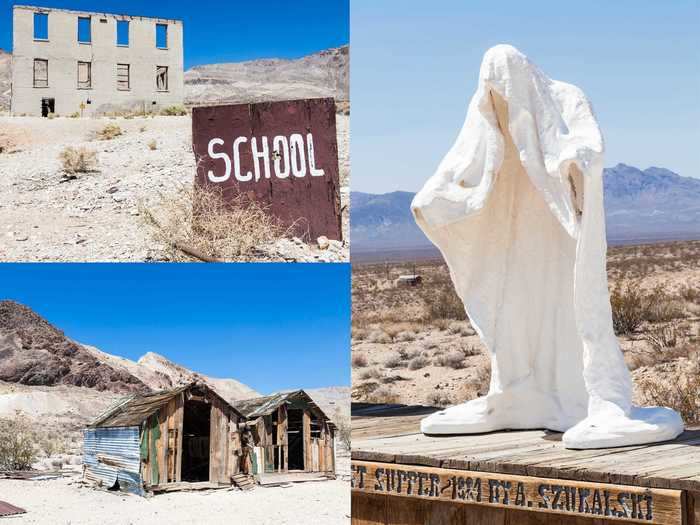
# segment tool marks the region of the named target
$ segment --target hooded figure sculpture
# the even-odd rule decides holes
[[[547,78],[528,58],[511,46],[500,45],[488,50],[483,59],[477,92],[472,98],[461,134],[434,174],[412,201],[412,211],[419,226],[442,253],[450,269],[452,280],[472,323],[490,353],[492,373],[488,395],[435,413],[421,421],[421,430],[428,434],[465,434],[507,429],[545,428],[564,432],[563,441],[567,448],[601,448],[670,440],[683,431],[681,416],[669,408],[639,408],[631,405],[632,381],[613,331],[606,273],[606,249],[602,182],[603,139],[589,103],[578,87]]]

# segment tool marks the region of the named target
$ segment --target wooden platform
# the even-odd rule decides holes
[[[561,434],[542,430],[496,432],[469,436],[425,436],[420,433],[419,420],[437,409],[427,407],[385,406],[354,404],[352,413],[353,435],[352,465],[367,464],[376,466],[381,463],[418,467],[428,467],[513,476],[524,476],[578,482],[610,484],[679,491],[681,512],[688,517],[678,523],[700,524],[700,428],[687,429],[677,440],[658,444],[594,450],[567,450],[561,444]],[[376,505],[378,501],[370,502],[375,494],[362,494],[364,505]],[[501,521],[492,518],[488,523],[530,523],[519,518],[515,521]],[[353,508],[354,523],[382,523],[357,519]],[[493,510],[480,508],[479,513]],[[472,517],[468,522],[480,523]],[[388,518],[384,523],[394,523]],[[607,518],[598,523],[608,523]],[[420,472],[420,468],[411,469]]]

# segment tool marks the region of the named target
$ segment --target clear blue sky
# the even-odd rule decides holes
[[[290,388],[350,385],[350,264],[231,264],[221,265],[187,264],[0,264],[0,299],[11,299],[27,305],[78,342],[95,346],[106,352],[135,360],[148,351],[153,351],[196,371],[216,377],[234,378],[263,393]]]
[[[133,15],[181,19],[184,23],[185,36],[184,43],[185,68],[200,64],[238,61],[259,58],[294,58],[327,48],[349,44],[349,0],[305,0],[294,2],[286,0],[240,1],[199,0],[195,1],[173,0],[166,2],[134,0],[20,0],[16,2],[0,0],[0,48],[11,49],[12,5],[19,4]]]
[[[525,53],[551,77],[576,84],[586,92],[597,114],[607,143],[606,167],[621,162],[643,168],[653,165],[665,167],[685,176],[700,176],[700,2],[696,0],[676,0],[669,2],[642,0],[567,2],[548,0],[533,2],[514,1],[452,0],[429,2],[422,0],[351,0],[352,75],[351,80],[353,190],[378,193],[395,190],[417,190],[431,174],[456,137],[466,114],[467,104],[476,87],[481,56],[490,47],[499,43],[510,43]]]

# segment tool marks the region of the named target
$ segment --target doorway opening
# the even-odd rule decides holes
[[[42,117],[47,117],[51,113],[55,113],[55,98],[42,98],[41,107],[41,111]]]
[[[183,426],[182,461],[181,476],[182,481],[196,482],[203,481],[209,481],[210,451],[210,439],[211,405],[197,400],[187,400],[184,405]]]
[[[288,470],[305,470],[304,459],[304,442],[303,419],[303,410],[297,409],[288,409],[287,418],[288,416]]]

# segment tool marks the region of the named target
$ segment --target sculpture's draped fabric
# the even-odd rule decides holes
[[[491,354],[493,376],[487,397],[427,419],[424,426],[440,434],[458,430],[461,419],[463,431],[481,432],[503,428],[546,428],[565,431],[588,417],[585,426],[616,417],[625,422],[631,414],[631,380],[613,331],[605,265],[606,247],[603,202],[603,140],[591,107],[583,93],[575,86],[550,79],[513,47],[501,45],[488,51],[483,60],[477,92],[472,99],[462,131],[435,174],[413,200],[412,207],[417,222],[442,253],[450,269],[455,286],[473,324]],[[579,443],[572,432],[571,446],[586,446],[591,440]]]

